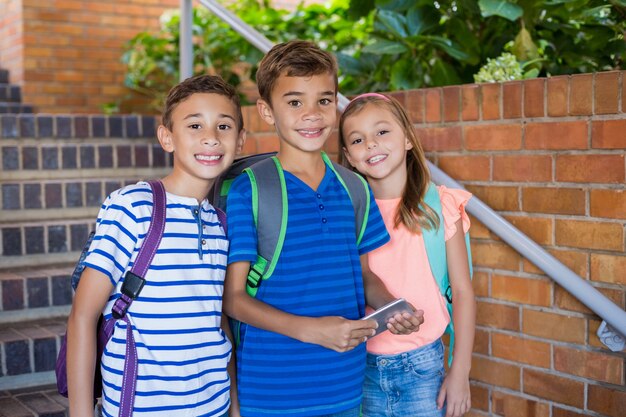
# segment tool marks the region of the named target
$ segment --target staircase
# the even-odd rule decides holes
[[[54,369],[57,354],[72,302],[70,275],[89,231],[93,229],[99,208],[106,195],[117,188],[136,181],[164,176],[172,165],[169,155],[163,152],[155,139],[155,120],[154,116],[54,115],[33,113],[32,107],[22,104],[20,87],[8,84],[8,72],[0,69],[0,416],[67,416],[67,400],[56,393]]]

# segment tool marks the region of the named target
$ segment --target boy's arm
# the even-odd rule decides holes
[[[225,314],[222,314],[221,323],[221,327],[227,337],[231,343],[232,347],[231,357],[227,366],[227,370],[230,380],[230,395],[231,405],[229,411],[229,417],[239,417],[240,415],[238,396],[237,385],[235,343],[229,323],[228,318]]]
[[[320,345],[338,352],[344,352],[352,349],[374,334],[375,321],[350,320],[336,316],[319,317],[319,318],[301,316],[290,314],[275,308],[249,295],[246,291],[246,282],[251,263],[245,261],[230,263],[227,269],[223,303],[223,309],[229,316],[255,327],[278,333],[306,343],[311,343]]]
[[[375,309],[379,308],[397,298],[390,293],[380,278],[370,269],[367,254],[360,255],[360,257],[366,301],[369,306]],[[397,314],[389,320],[387,326],[390,331],[395,334],[407,334],[418,331],[420,326],[424,320],[422,310],[416,310],[413,305],[414,314],[405,313],[401,314]]]
[[[67,328],[67,364],[68,396],[70,408],[70,414],[74,417],[93,417],[94,407],[93,398],[96,356],[97,324],[100,315],[113,289],[111,282],[106,275],[94,269],[87,267],[83,272],[74,298]]]
[[[454,359],[452,365],[443,383],[438,399],[438,405],[441,409],[447,401],[447,417],[460,416],[467,412],[471,407],[471,402],[469,382],[469,376],[471,365],[475,328],[476,303],[470,278],[466,245],[462,222],[460,218],[456,224],[457,231],[453,237],[446,242],[447,259],[450,283],[452,289],[453,309],[453,318],[455,333],[455,339],[453,355]]]

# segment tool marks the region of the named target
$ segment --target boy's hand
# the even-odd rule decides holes
[[[420,326],[424,321],[424,312],[421,310],[415,310],[413,307],[413,314],[405,312],[401,314],[397,314],[388,320],[387,327],[391,333],[396,334],[408,334],[419,331]]]
[[[471,398],[469,382],[469,377],[456,373],[452,368],[446,377],[445,377],[437,399],[437,406],[440,410],[446,403],[446,417],[460,417],[469,411],[471,407]]]
[[[340,352],[346,352],[353,349],[375,334],[376,322],[372,320],[350,320],[336,316],[325,316],[327,317],[312,318],[303,329],[303,336],[302,341],[319,345]]]

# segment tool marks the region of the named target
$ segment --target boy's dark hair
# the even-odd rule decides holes
[[[236,108],[236,123],[239,132],[243,129],[243,118],[241,108],[240,99],[234,87],[229,84],[219,76],[211,75],[198,75],[186,79],[173,87],[169,92],[165,102],[162,118],[162,123],[167,129],[172,130],[172,114],[177,105],[192,95],[198,93],[212,93],[224,96],[232,101]]]
[[[259,64],[256,76],[256,80],[260,95],[262,99],[271,105],[271,93],[279,76],[284,75],[294,77],[304,77],[328,73],[333,75],[335,83],[335,93],[338,89],[337,70],[336,60],[332,54],[323,50],[313,42],[300,40],[293,40],[288,42],[277,44],[266,54]]]

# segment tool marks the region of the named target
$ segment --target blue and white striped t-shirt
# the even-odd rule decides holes
[[[359,255],[366,253],[386,243],[389,237],[373,197],[365,234],[357,248],[354,211],[347,192],[329,167],[316,192],[290,172],[285,172],[288,201],[288,224],[282,253],[273,275],[261,284],[256,298],[283,311],[297,315],[314,317],[329,316],[342,316],[349,319],[358,319],[364,315],[365,300]],[[365,366],[365,344],[342,354],[315,344],[303,343],[282,335],[242,324],[241,342],[237,349],[238,385],[240,408],[243,416],[271,416],[292,417],[325,415],[357,407],[361,400]],[[257,236],[252,214],[250,181],[245,173],[234,181],[228,195],[228,225],[230,245],[229,262],[257,260]]]
[[[231,345],[220,327],[224,276],[229,245],[214,209],[206,200],[199,205],[195,199],[167,193],[166,224],[162,240],[145,278],[147,282],[140,295],[132,304],[128,313],[137,347],[138,361],[138,376],[133,416],[213,416],[222,416],[229,408],[229,379],[226,368],[231,352]],[[141,182],[113,192],[104,202],[98,217],[95,237],[86,260],[86,265],[106,274],[115,288],[104,310],[105,318],[111,317],[111,308],[119,295],[124,276],[132,266],[148,230],[152,209],[152,193],[148,183]],[[112,338],[107,345],[102,360],[103,392],[103,416],[117,417],[121,391],[126,329],[124,321],[118,321]]]

